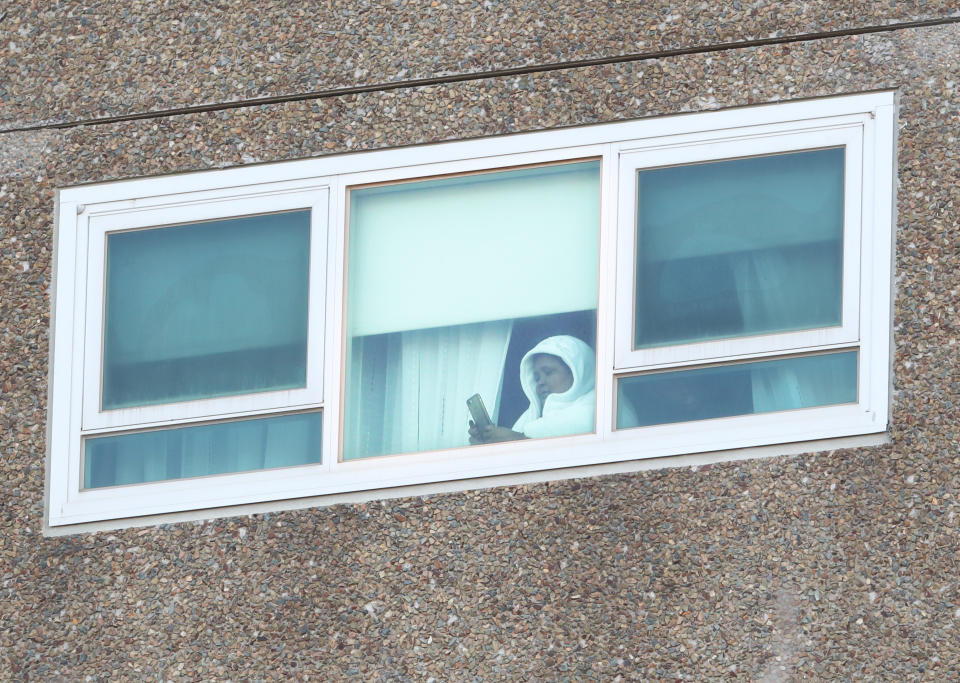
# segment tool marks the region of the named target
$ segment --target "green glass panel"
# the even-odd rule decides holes
[[[317,412],[124,434],[85,439],[84,488],[90,488],[141,483],[317,463],[321,462],[322,413]]]
[[[718,366],[700,369],[653,373],[622,378],[617,381],[618,399],[617,429],[813,407],[855,402],[857,398],[858,354],[855,350],[836,353]]]
[[[842,300],[842,249],[844,202],[844,148],[818,150],[644,170],[638,173],[637,253],[634,347],[641,348],[841,325]]]
[[[301,387],[306,383],[310,213],[306,210],[108,234],[102,401],[104,410]]]

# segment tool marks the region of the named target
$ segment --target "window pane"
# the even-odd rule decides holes
[[[705,163],[640,171],[638,177],[636,302],[634,348],[638,348],[841,325],[844,149],[829,149]]]
[[[618,379],[617,429],[813,407],[855,402],[857,398],[858,355],[855,350],[837,353],[719,366],[700,369],[646,374]]]
[[[149,482],[316,463],[321,462],[321,435],[322,413],[309,413],[178,428],[85,439],[84,487],[89,488]]]
[[[600,162],[582,162],[359,189],[350,192],[349,261],[347,300],[347,357],[344,453],[345,459],[458,447],[469,443],[467,398],[478,393],[501,439],[553,436],[593,431],[595,310],[597,302]],[[570,385],[557,384],[550,397],[536,394],[533,356],[541,354],[563,359],[555,370],[569,379]],[[521,360],[540,343],[539,352]]]
[[[306,386],[306,360],[310,214],[308,210],[108,234],[102,404],[103,410],[299,387]]]

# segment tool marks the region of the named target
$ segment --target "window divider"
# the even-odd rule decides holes
[[[343,412],[345,366],[346,356],[344,352],[346,340],[345,311],[346,263],[348,205],[346,201],[346,184],[342,175],[332,179],[329,209],[329,219],[330,231],[327,268],[329,283],[327,309],[330,313],[325,336],[327,394],[332,400],[328,400],[328,411],[325,416],[323,440],[323,468],[329,472],[334,472],[339,468],[341,460],[341,437],[343,426]]]
[[[611,143],[607,148],[603,157],[601,191],[600,260],[599,300],[598,304],[596,357],[597,363],[596,382],[597,410],[595,418],[595,431],[604,439],[609,438],[614,429],[615,378],[612,372],[615,366],[615,356],[614,352],[617,286],[618,250],[618,175],[617,144]]]

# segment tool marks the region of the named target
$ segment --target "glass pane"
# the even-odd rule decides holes
[[[634,347],[639,348],[731,337],[835,326],[841,324],[844,149],[829,149],[705,163],[640,171],[638,177],[636,304]]]
[[[597,303],[600,162],[581,162],[359,189],[350,192],[349,261],[347,299],[347,367],[344,450],[347,459],[457,447],[469,444],[467,399],[477,393],[492,425],[473,441],[507,440],[593,432],[595,311]],[[550,355],[560,364],[552,369],[563,378],[548,393],[538,392],[536,379],[546,373]]]
[[[310,213],[306,210],[108,234],[102,408],[111,409],[301,387],[306,383],[306,363]]]
[[[855,402],[857,398],[858,355],[855,350],[836,353],[719,366],[700,369],[653,373],[618,379],[618,402],[617,429],[813,407]]]
[[[84,487],[91,488],[140,483],[316,463],[321,462],[321,435],[322,413],[308,413],[92,438],[85,440]]]

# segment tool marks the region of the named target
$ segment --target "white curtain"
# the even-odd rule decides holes
[[[777,330],[798,329],[807,320],[823,319],[834,309],[838,309],[835,293],[840,291],[839,275],[832,258],[819,258],[816,249],[791,249],[744,252],[731,257],[730,262],[737,291],[737,299],[745,330],[749,332],[760,329]],[[794,363],[782,363],[777,365],[763,364],[751,372],[755,412],[767,412],[823,404],[829,397],[844,393],[844,384],[850,381],[847,373],[804,372]],[[801,289],[789,284],[801,278],[810,283]]]
[[[469,414],[465,401],[476,392],[480,394],[493,420],[498,418],[501,379],[512,328],[512,321],[495,321],[358,338],[354,340],[348,393],[344,452],[347,459],[393,454],[427,451],[466,445]]]

